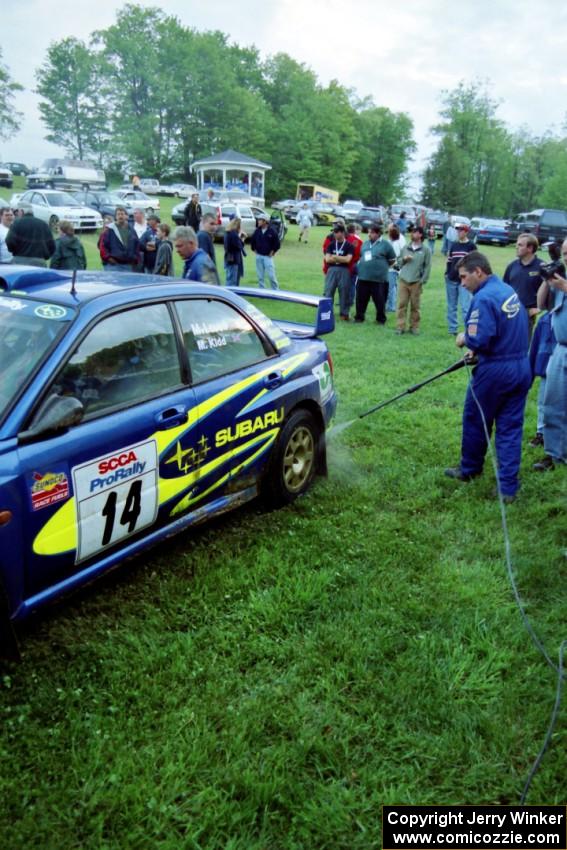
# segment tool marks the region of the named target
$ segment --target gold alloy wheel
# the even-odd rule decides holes
[[[312,473],[315,457],[315,443],[312,430],[304,424],[300,424],[293,432],[286,447],[283,459],[283,477],[286,489],[291,493],[299,493],[310,478]]]

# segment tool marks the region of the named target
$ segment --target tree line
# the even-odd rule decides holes
[[[431,129],[438,139],[437,148],[430,159],[423,176],[422,200],[425,204],[437,208],[472,215],[511,217],[520,212],[542,207],[563,209],[567,207],[567,137],[554,135],[549,131],[537,137],[524,128],[512,132],[498,117],[498,104],[487,94],[486,85],[476,81],[468,84],[462,82],[452,91],[442,93],[441,121]]]
[[[267,186],[268,198],[293,196],[298,180],[324,184],[371,204],[389,204],[403,196],[409,163],[416,149],[411,118],[361,97],[335,80],[322,86],[313,71],[283,52],[262,60],[257,49],[230,43],[227,35],[219,31],[198,32],[157,9],[127,4],[117,13],[115,24],[92,34],[89,44],[70,36],[52,44],[36,74],[42,120],[47,130],[46,139],[78,158],[93,159],[111,173],[122,174],[127,170],[162,179],[175,174],[191,181],[190,162],[230,147],[272,164]],[[547,132],[538,138],[525,129],[511,131],[498,117],[498,104],[490,98],[484,85],[476,81],[443,93],[439,121],[432,129],[438,144],[424,171],[421,201],[428,206],[469,215],[509,216],[538,206],[563,207],[567,196],[567,138]],[[0,61],[0,138],[16,133],[21,117],[13,105],[19,86]]]
[[[355,93],[334,81],[323,87],[312,70],[281,53],[262,61],[257,49],[229,43],[228,36],[218,31],[197,32],[157,9],[128,4],[118,13],[114,25],[93,33],[89,45],[73,37],[53,43],[36,75],[42,120],[48,131],[46,138],[78,158],[91,158],[115,173],[126,169],[159,179],[175,173],[190,181],[189,164],[194,160],[230,147],[272,164],[268,186],[270,198],[292,195],[299,179],[320,183],[371,202],[393,199],[403,190],[406,162],[415,148],[411,118],[357,97]]]

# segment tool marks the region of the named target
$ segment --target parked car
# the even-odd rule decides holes
[[[289,503],[309,489],[316,474],[326,471],[325,431],[337,408],[330,353],[319,336],[335,328],[331,299],[310,295],[209,286],[129,273],[78,272],[72,288],[70,272],[6,265],[0,271],[0,346],[4,363],[0,391],[0,587],[2,632],[37,608],[108,571],[118,563],[179,532],[258,496],[275,506]],[[255,297],[272,306],[300,303],[317,311],[312,325],[272,320],[246,299]]]
[[[12,174],[16,176],[27,176],[30,172],[30,170],[25,164],[17,162],[7,162],[3,163],[3,167],[11,170]]]
[[[513,242],[521,232],[533,233],[541,244],[552,241],[562,242],[567,236],[567,211],[552,209],[537,209],[528,213],[520,214],[511,224],[509,230],[510,238]]]
[[[149,195],[153,195],[176,196],[176,190],[172,185],[162,184],[159,180],[151,178],[141,178],[139,185],[142,191]]]
[[[0,166],[0,186],[3,186],[7,188],[13,188],[13,174],[11,170],[4,164]]]
[[[450,216],[453,224],[458,223],[463,223],[470,227],[471,225],[471,219],[466,216],[456,213],[454,213]]]
[[[80,203],[98,211],[102,216],[106,215],[110,215],[114,217],[117,206],[124,206],[130,215],[133,211],[133,207],[129,206],[117,192],[78,192],[73,194],[73,197]]]
[[[69,192],[106,189],[107,182],[104,170],[97,168],[95,164],[86,161],[64,158],[51,158],[45,160],[40,169],[28,174],[26,182],[29,189],[56,189]]]
[[[392,219],[395,223],[403,211],[405,213],[405,217],[408,223],[415,224],[416,220],[416,207],[411,204],[392,204],[390,208]]]
[[[198,191],[195,186],[190,184],[180,183],[175,183],[171,185],[175,191],[175,195],[180,198],[188,198],[194,193]]]
[[[149,195],[154,195],[159,193],[160,185],[159,181],[157,179],[149,178],[140,178],[139,184],[139,188],[144,192]]]
[[[289,207],[293,206],[298,202],[294,199],[285,199],[272,202],[271,207],[273,209],[282,210],[282,211]]]
[[[362,201],[352,200],[345,200],[342,205],[342,213],[344,218],[346,222],[350,222],[355,221],[357,215],[363,207],[364,205]]]
[[[330,225],[340,217],[336,210],[337,205],[315,201],[301,201],[290,208],[285,210],[285,218],[289,221],[295,223],[297,220],[297,214],[306,202],[313,215],[313,225]]]
[[[438,210],[428,209],[426,215],[427,226],[433,224],[437,238],[441,238],[443,235],[443,228],[449,217],[448,213]]]
[[[227,202],[215,203],[201,202],[202,214],[211,213],[215,215],[217,224],[215,235],[215,241],[223,241],[226,227],[231,217],[238,216],[241,220],[241,228],[248,238],[252,235],[257,226],[257,220],[260,215],[268,215],[263,208],[246,204]],[[269,219],[271,223],[275,228],[281,242],[285,237],[287,226],[281,211],[275,211]],[[187,202],[185,201],[173,207],[172,218],[176,225],[183,225],[185,220],[184,212]]]
[[[510,241],[508,222],[500,219],[473,218],[470,225],[471,229],[474,233],[477,244],[485,244],[508,245]]]
[[[382,224],[383,220],[383,212],[381,207],[363,207],[358,212],[354,220],[355,223],[359,224],[363,232],[368,232],[370,226],[374,223]]]
[[[121,199],[123,205],[132,209],[143,209],[147,215],[160,210],[160,202],[158,198],[151,198],[143,192],[139,190],[125,189],[120,189],[115,192]]]
[[[21,194],[14,195],[9,202],[13,209],[22,209],[26,212],[30,212],[36,217],[48,223],[52,230],[56,228],[60,220],[68,220],[76,230],[96,230],[102,227],[102,218],[99,212],[81,204],[70,194],[62,191],[54,190],[29,190]]]

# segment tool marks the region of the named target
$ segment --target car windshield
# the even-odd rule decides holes
[[[98,202],[104,204],[119,204],[122,200],[120,196],[116,193],[100,193],[98,196]]]
[[[0,420],[19,390],[25,385],[26,381],[60,332],[62,323],[67,324],[72,318],[72,311],[56,305],[39,303],[0,294],[0,359],[2,363],[2,380],[0,384]]]
[[[60,207],[64,206],[69,207],[76,207],[81,205],[70,194],[63,192],[53,192],[46,196],[49,205],[53,207]]]

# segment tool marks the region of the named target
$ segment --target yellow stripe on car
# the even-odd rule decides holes
[[[208,416],[229,400],[241,393],[274,370],[274,363],[270,364],[264,368],[231,386],[225,388],[189,411],[187,422],[166,431],[157,431],[147,439],[155,439],[160,460],[163,454],[199,422]],[[33,552],[38,555],[55,555],[74,550],[78,548],[78,533],[76,507],[76,501],[73,496],[55,512],[36,536],[33,543]],[[240,452],[239,448],[233,449],[211,463],[174,478],[159,478],[159,505],[161,506],[195,484],[198,479],[209,472],[210,468],[216,468]],[[278,368],[286,378],[301,365],[309,355],[302,353],[289,358],[278,364]],[[262,434],[245,444],[249,446],[257,439],[271,436],[266,448],[272,443],[280,428]],[[240,412],[239,416],[251,404],[249,403]],[[254,398],[258,399],[262,395],[262,391]],[[174,510],[178,512],[182,509],[177,506]]]

